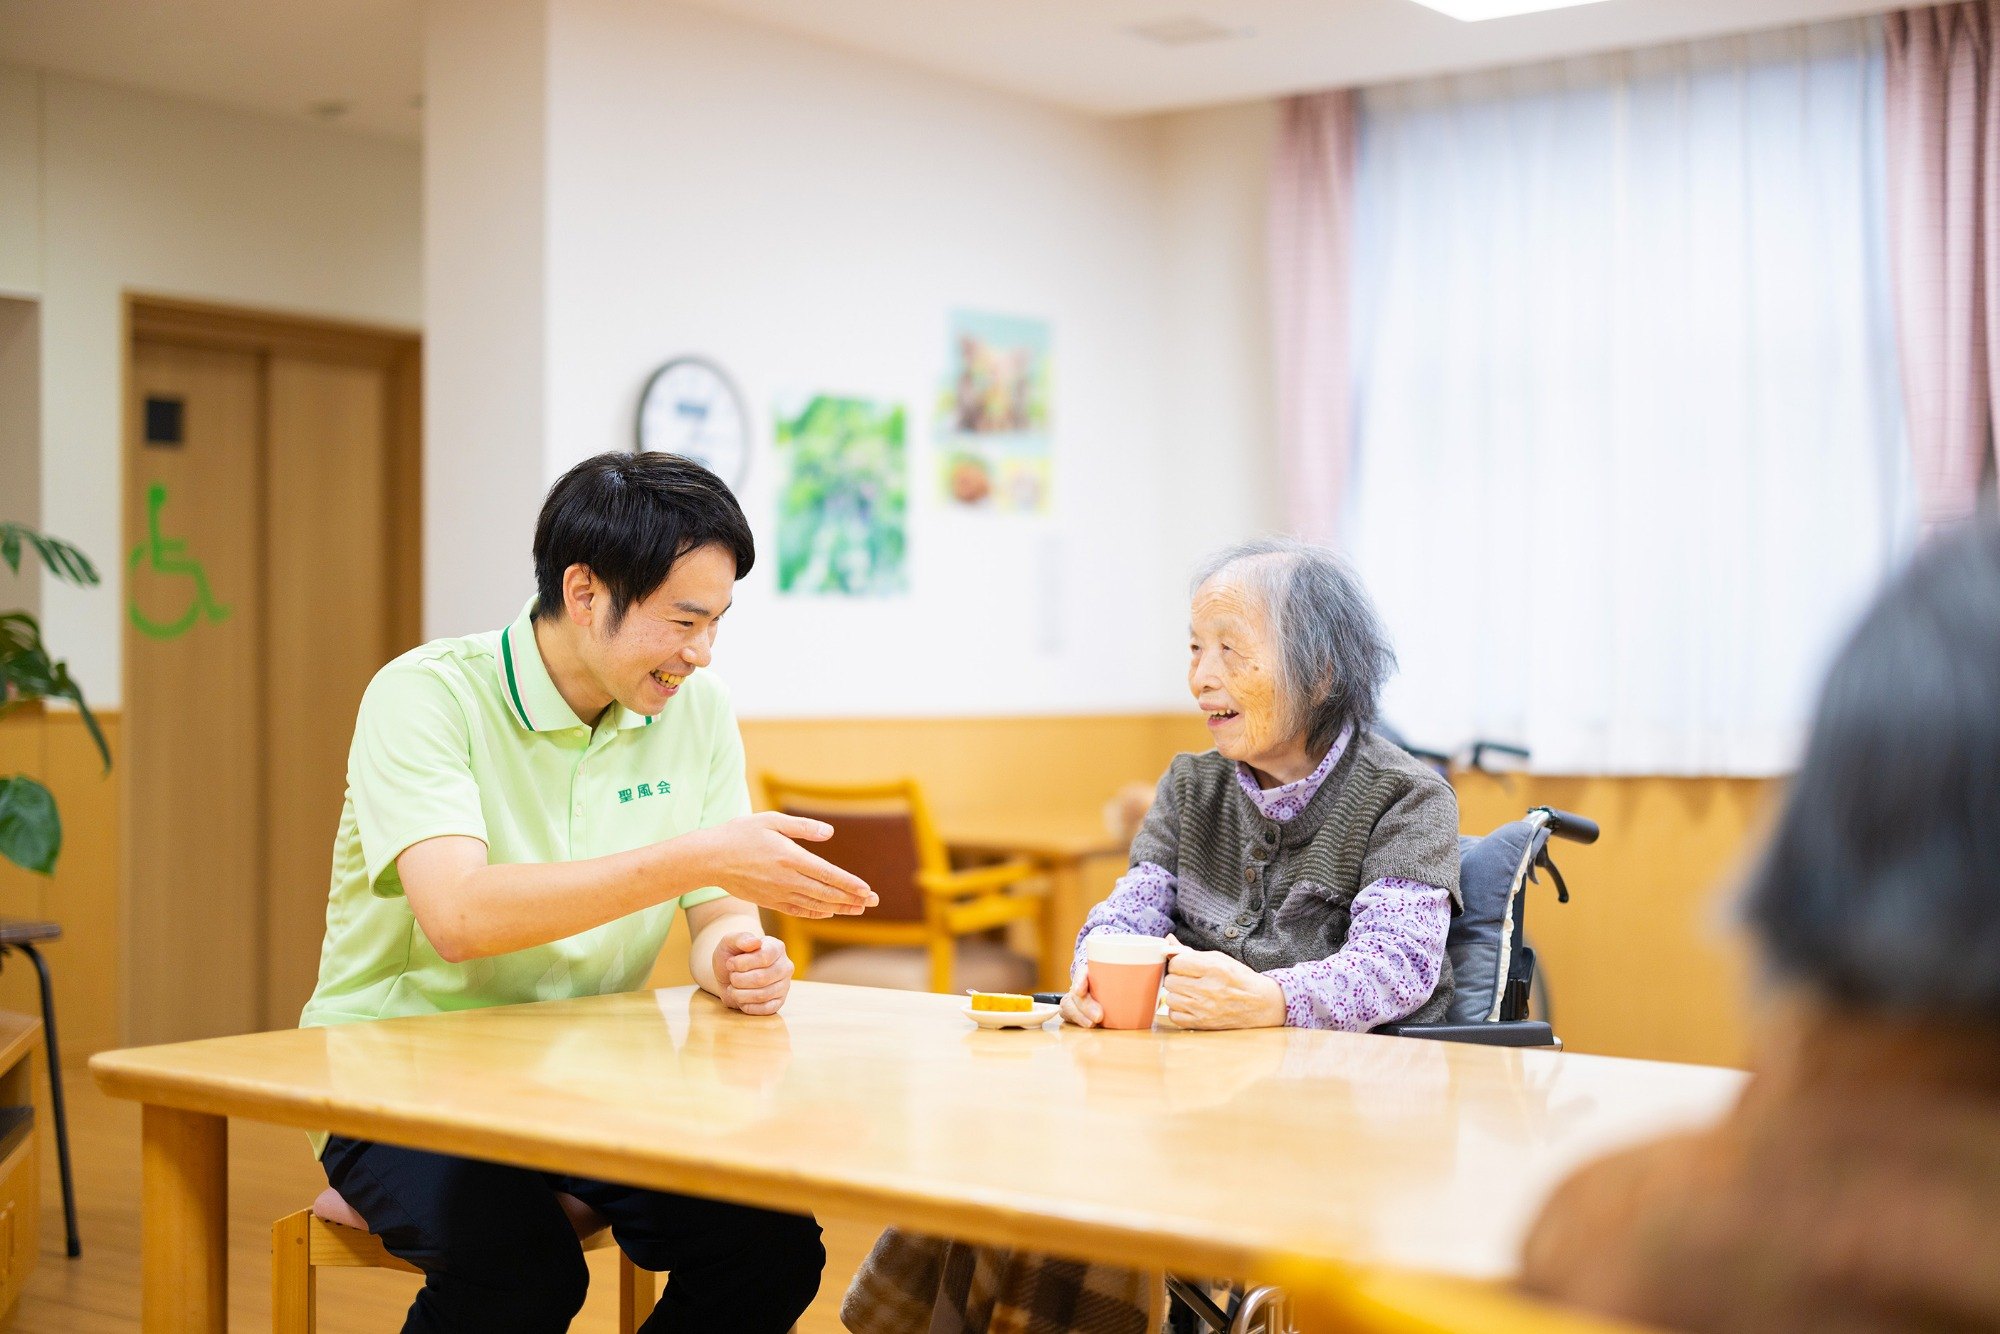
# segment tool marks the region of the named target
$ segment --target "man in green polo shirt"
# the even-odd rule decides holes
[[[534,537],[537,595],[505,630],[429,643],[382,668],[363,697],[352,745],[318,984],[300,1022],[308,1026],[615,992],[643,985],[679,906],[689,918],[692,972],[701,986],[745,1014],[776,1014],[793,973],[781,942],[762,933],[758,906],[809,917],[859,913],[876,901],[868,886],[797,844],[830,836],[821,822],[749,811],[742,746],[725,688],[705,669],[735,584],[755,559],[751,531],[731,493],[711,472],[674,455],[601,454],[574,467],[549,491]],[[559,1195],[575,1196],[604,1217],[636,1264],[672,1275],[645,1331],[787,1331],[816,1293],[825,1254],[813,1219],[331,1136],[320,1155],[331,1185],[389,1249],[427,1274],[404,1331],[563,1331],[583,1302],[588,1271]]]

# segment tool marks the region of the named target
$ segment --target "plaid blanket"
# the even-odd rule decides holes
[[[853,1334],[1146,1334],[1157,1327],[1163,1308],[1163,1281],[1157,1274],[1056,1258],[1031,1252],[984,1247],[890,1229],[882,1234],[842,1301],[841,1321]]]

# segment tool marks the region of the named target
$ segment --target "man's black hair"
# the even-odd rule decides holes
[[[538,594],[536,618],[556,617],[564,610],[563,577],[570,565],[585,564],[608,588],[612,602],[609,629],[615,632],[630,606],[652,594],[667,578],[674,563],[689,552],[714,543],[733,555],[738,580],[752,569],[755,553],[751,528],[731,491],[714,473],[684,456],[614,451],[587,458],[567,471],[550,489],[538,518],[533,548]]]
[[[1769,960],[1781,974],[1848,1008],[1952,1022],[2000,1025],[2000,526],[1990,517],[1933,541],[1873,604],[1829,672],[1803,764],[1749,895],[1748,916]]]

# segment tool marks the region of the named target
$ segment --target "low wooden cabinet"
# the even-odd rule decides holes
[[[8,1319],[39,1256],[40,1194],[35,1072],[40,1058],[42,1028],[38,1018],[0,1011],[0,1323]]]

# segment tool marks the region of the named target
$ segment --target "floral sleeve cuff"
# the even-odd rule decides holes
[[[1153,863],[1143,862],[1131,868],[1119,881],[1110,895],[1091,910],[1078,937],[1073,955],[1071,977],[1076,978],[1085,961],[1084,942],[1092,934],[1102,931],[1141,934],[1162,937],[1172,934],[1177,885],[1173,874]]]

